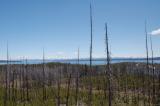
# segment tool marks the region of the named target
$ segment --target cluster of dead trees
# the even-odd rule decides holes
[[[93,65],[92,53],[93,51],[93,26],[92,11],[92,7],[90,4],[90,23],[91,27],[90,46],[90,53],[89,64],[85,65],[79,64],[79,50],[78,48],[77,64],[48,63],[45,63],[45,55],[43,51],[43,64],[28,64],[26,59],[23,64],[10,64],[9,59],[9,55],[7,51],[7,65],[0,65],[0,84],[1,82],[0,89],[0,102],[2,106],[30,106],[28,105],[37,106],[41,105],[44,106],[63,106],[61,105],[70,106],[101,106],[122,106],[126,105],[127,106],[132,105],[137,106],[156,106],[160,105],[160,65],[154,63],[154,56],[152,44],[152,39],[150,35],[150,42],[151,58],[149,58],[149,54],[148,37],[147,30],[145,27],[146,41],[146,63],[123,63],[111,64],[111,59],[108,34],[107,23],[105,25],[105,39],[106,61],[106,65]]]
[[[159,103],[160,91],[159,93],[160,83],[160,64],[154,64],[155,69],[154,70],[155,74],[153,77],[151,64],[147,64],[149,65],[150,74],[146,73],[145,63],[118,63],[114,64],[106,63],[109,65],[104,65],[92,66],[92,75],[90,72],[90,65],[82,65],[78,64],[78,63],[74,65],[70,64],[47,63],[31,65],[24,63],[26,64],[12,65],[14,64],[2,65],[0,67],[1,85],[0,102],[2,106],[16,106],[32,104],[32,105],[36,106],[34,102],[40,103],[44,105],[59,105],[57,106],[64,105],[70,106],[73,105],[79,106],[88,105],[96,105],[96,103],[103,106],[109,105],[111,106],[116,104],[118,106],[125,105],[138,105],[142,106],[149,105],[156,105]],[[106,69],[110,70],[110,74],[107,70]],[[147,84],[149,80],[150,85]],[[92,86],[92,88],[89,87]]]

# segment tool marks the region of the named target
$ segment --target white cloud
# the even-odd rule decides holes
[[[149,34],[154,35],[160,35],[160,28],[156,30],[154,30]]]

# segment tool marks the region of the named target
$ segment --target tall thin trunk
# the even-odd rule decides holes
[[[44,49],[43,51],[43,76],[42,74],[43,78],[43,100],[46,100],[46,92],[45,79],[46,81],[45,74],[45,58]]]
[[[15,99],[15,106],[17,106],[17,102],[18,98],[17,96],[18,88],[17,84],[18,82],[18,73],[15,69],[15,76],[14,74],[15,78],[15,91],[14,95]]]
[[[109,97],[108,102],[109,102],[108,106],[112,106],[112,95],[111,82],[111,73],[110,60],[109,46],[108,40],[108,36],[107,27],[107,23],[105,24],[106,32],[106,49],[107,61],[106,74],[106,75],[108,79],[108,83]]]
[[[23,97],[23,91],[22,93],[23,89],[22,86],[23,88],[22,84],[23,85],[22,72],[23,68],[22,67],[22,63],[20,66],[20,71],[19,69],[20,73],[19,72],[20,76],[19,74],[20,84],[20,94],[21,102]]]
[[[133,73],[133,93],[132,102],[135,106],[136,102],[137,104],[136,99],[136,82],[135,84],[136,80],[136,75],[135,71],[133,67],[133,65],[130,67],[132,68],[134,72]]]
[[[4,106],[7,106],[8,96],[8,72],[9,60],[8,62],[9,58],[8,46],[8,42],[7,45],[7,63],[6,67],[5,80],[5,89],[4,102]]]
[[[141,79],[139,69],[139,64],[137,64],[136,67],[137,79],[138,79],[137,82],[137,90],[138,94],[137,101],[139,106],[140,96],[140,88],[139,90],[140,86],[140,83],[139,85],[140,81],[140,77]]]
[[[90,73],[89,71],[90,75],[89,73],[90,80],[89,85],[89,96],[88,94],[89,98],[87,99],[89,99],[88,103],[89,101],[89,106],[92,106],[92,78],[91,80],[92,74],[92,44],[93,40],[92,42],[93,37],[92,30],[92,22],[93,24],[92,19],[92,6],[90,3],[90,22],[91,32],[91,36],[89,37],[91,37],[90,41],[91,39],[90,44],[91,42],[90,47]]]
[[[26,97],[27,101],[29,101],[29,81],[28,76],[29,72],[28,74],[28,69],[27,58],[26,60],[26,64],[25,68],[26,72],[26,94],[27,92]]]
[[[75,95],[76,106],[78,106],[78,101],[79,89],[79,47],[78,49],[78,69],[76,71],[76,97]]]
[[[11,66],[9,64],[8,71],[8,99],[10,102],[11,98],[11,83],[10,85],[11,77]],[[10,59],[9,60],[10,62]]]
[[[24,64],[25,60],[23,58],[22,71],[22,100],[25,106],[25,82],[26,84],[25,77],[25,62]]]
[[[148,88],[147,90],[148,94],[148,102],[150,106],[150,80],[149,76],[150,78],[149,66],[149,62],[148,49],[148,36],[146,22],[145,23],[145,28],[146,42],[146,52],[147,66],[146,65],[147,72],[147,77],[148,75],[147,80],[147,82],[148,86],[147,84]]]
[[[16,100],[15,99],[14,93],[14,89],[15,83],[14,84],[15,80],[14,82],[15,78],[15,70],[13,70],[12,75],[12,79],[13,77],[12,82],[12,101]]]
[[[124,87],[125,92],[125,96],[123,97],[125,97],[125,101],[126,105],[127,105],[129,101],[128,100],[128,92],[127,94],[128,86],[128,81],[129,83],[128,78],[128,74],[126,70],[125,71],[125,87],[124,85],[125,89]]]

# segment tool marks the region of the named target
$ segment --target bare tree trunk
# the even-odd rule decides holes
[[[106,72],[106,76],[108,79],[108,88],[109,94],[109,98],[108,102],[109,102],[108,106],[112,106],[112,95],[111,82],[111,73],[110,60],[110,55],[109,50],[108,37],[107,26],[107,22],[105,25],[106,31],[106,49],[107,61]]]
[[[29,84],[28,73],[29,75],[28,71],[28,67],[27,60],[26,61],[26,67],[25,65],[26,73],[26,94],[27,92],[26,96],[28,96],[26,98],[28,102],[29,100]]]
[[[139,68],[138,70],[139,64],[136,64],[136,68],[138,68],[136,70],[138,82],[137,83],[137,90],[138,94],[137,101],[139,106],[140,98],[140,83],[139,85],[140,81],[140,77],[141,79],[140,75]]]
[[[18,73],[19,72],[15,71],[15,81],[16,79],[15,84],[15,95],[14,93],[15,100],[15,106],[17,106],[17,102],[18,96],[17,98],[18,86],[17,87],[18,79]]]
[[[58,80],[57,85],[58,83],[57,88],[58,86],[57,99],[57,106],[60,106],[61,101],[60,100],[60,96],[61,84],[61,77],[62,67],[60,67],[60,70],[58,72]]]
[[[46,81],[45,74],[45,60],[44,49],[43,51],[43,76],[42,74],[43,78],[43,100],[46,100],[46,92],[45,79]]]
[[[13,77],[12,82],[12,101],[16,101],[13,99],[15,99],[14,94],[14,90],[15,82],[14,84],[15,80],[14,82],[15,78],[15,70],[13,70],[12,75],[12,79]]]
[[[136,99],[136,76],[137,72],[136,74],[135,71],[133,67],[133,64],[131,67],[133,70],[133,93],[132,102],[135,106],[136,102],[137,104]]]
[[[147,81],[148,87],[148,100],[149,106],[150,106],[150,80],[149,76],[150,78],[149,66],[149,62],[148,49],[148,37],[146,24],[145,22],[145,27],[146,41],[146,52],[147,64],[146,68],[147,70],[147,74],[148,78],[147,79],[148,83]]]
[[[90,66],[89,79],[90,80],[89,83],[89,94],[88,97],[89,95],[88,101],[89,99],[88,103],[89,101],[88,105],[91,106],[92,106],[92,37],[93,39],[92,35],[93,37],[92,32],[92,6],[90,3],[90,18],[91,32],[91,39],[90,44],[91,42],[90,47]]]
[[[8,46],[8,42],[7,44],[7,63],[6,67],[5,80],[5,89],[4,102],[4,106],[7,106],[8,96],[8,73],[9,63],[9,59]]]
[[[127,78],[128,74],[125,70],[125,102],[127,106],[128,102],[128,98],[129,100],[127,91],[128,89],[128,76]]]
[[[10,85],[11,77],[11,67],[9,63],[8,66],[8,101],[12,100],[11,99],[11,83]],[[8,57],[8,64],[10,60],[9,57],[8,55]],[[9,56],[9,53],[8,54]]]
[[[23,62],[22,67],[22,100],[25,106],[25,82],[26,84],[25,79],[25,66]],[[24,61],[24,60],[23,59],[23,61]]]
[[[23,71],[22,65],[20,65],[20,69],[19,72],[20,70],[19,75],[20,73],[19,77],[20,83],[19,81],[20,85],[20,96],[21,102],[23,97],[23,91],[22,93],[23,89],[22,86],[23,88],[22,84],[23,86],[22,75],[22,69]]]
[[[78,103],[79,88],[79,47],[78,49],[78,67],[77,65],[78,69],[76,71],[76,97],[75,95],[76,106],[80,105]]]

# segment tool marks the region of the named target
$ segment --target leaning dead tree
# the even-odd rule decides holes
[[[109,46],[108,40],[108,36],[107,27],[107,23],[105,24],[106,34],[106,41],[105,39],[106,43],[106,48],[107,62],[106,71],[106,75],[108,82],[108,92],[109,90],[108,95],[108,106],[112,106],[112,95],[111,82],[111,73],[110,60]],[[106,83],[106,85],[107,85],[107,84]]]
[[[90,79],[89,82],[89,91],[88,100],[89,100],[88,103],[89,101],[88,105],[91,106],[92,106],[92,44],[93,40],[92,42],[93,38],[93,36],[92,29],[93,31],[92,26],[93,22],[92,21],[92,6],[90,3],[90,24],[91,30],[91,34],[90,38],[91,36],[90,41],[90,66],[89,79]]]

